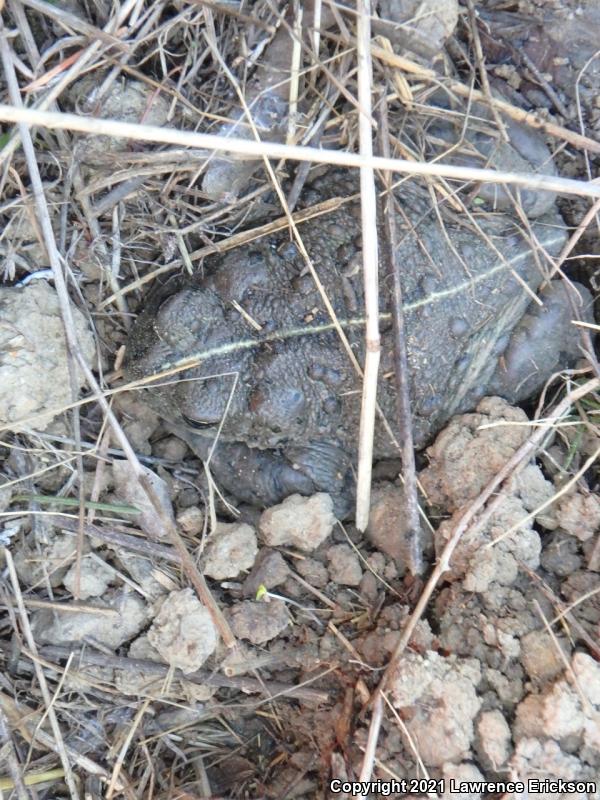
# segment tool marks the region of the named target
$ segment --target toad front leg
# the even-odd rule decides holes
[[[219,441],[210,456],[210,471],[218,486],[233,496],[236,500],[250,504],[264,507],[276,504],[295,493],[308,496],[318,492],[325,492],[331,495],[336,516],[340,519],[347,517],[351,510],[354,493],[349,456],[336,444],[322,441],[280,449],[263,450],[249,447],[245,443]],[[174,430],[178,436],[185,439],[196,454],[205,461],[209,458],[213,440],[177,426]]]

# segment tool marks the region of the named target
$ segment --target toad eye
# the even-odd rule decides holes
[[[218,421],[213,420],[192,418],[182,413],[183,421],[192,428],[198,430],[203,430],[215,427]]]

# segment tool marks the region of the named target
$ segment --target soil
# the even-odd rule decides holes
[[[338,797],[481,798],[600,799],[600,526],[598,385],[582,389],[598,366],[585,338],[579,367],[558,373],[540,396],[517,408],[497,397],[484,397],[470,412],[454,418],[417,458],[425,574],[411,575],[405,556],[409,525],[398,460],[377,464],[367,531],[337,521],[329,495],[293,496],[271,509],[234,508],[210,478],[210,471],[144,402],[144,388],[125,386],[121,365],[128,332],[150,286],[188,269],[202,270],[202,257],[282,213],[259,162],[232,160],[160,144],[37,128],[33,140],[43,191],[67,280],[73,338],[66,342],[61,288],[42,271],[53,259],[37,215],[31,162],[4,134],[0,250],[4,266],[0,300],[0,509],[4,521],[0,534],[0,792],[7,798],[224,798],[303,800]],[[113,23],[108,3],[25,5],[10,1],[3,10],[9,53],[23,96],[42,104],[70,68],[74,73],[55,98],[63,112],[250,138],[239,100],[255,101],[263,138],[331,148],[357,150],[355,13],[324,8],[316,63],[307,3],[300,102],[290,122],[288,85],[291,11],[268,4],[139,4]],[[531,111],[545,132],[558,175],[586,180],[598,177],[600,5],[594,0],[490,0],[468,3],[399,1],[380,4],[373,85],[386,91],[391,119],[414,115],[391,136],[395,156],[412,157],[416,129],[433,150],[441,144],[426,137],[436,86],[486,88],[481,75],[517,110]],[[598,229],[589,198],[563,196],[558,205],[572,232],[589,216],[563,270],[596,293]],[[456,216],[478,205],[477,186],[453,187],[436,180],[425,187],[437,199],[457,196]],[[129,442],[129,451],[85,379],[90,366]],[[303,169],[275,164],[282,179],[302,181]],[[364,791],[350,784],[363,774],[381,783]],[[0,78],[1,103],[10,102],[7,71]],[[502,783],[523,780],[523,792]]]

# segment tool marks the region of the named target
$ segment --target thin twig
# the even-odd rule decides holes
[[[528,55],[524,48],[517,49],[508,41],[509,48],[515,57],[521,60],[529,71],[530,71],[535,79],[539,83],[543,90],[554,105],[559,114],[566,120],[569,118],[569,114],[560,98],[549,82]]]
[[[303,21],[303,7],[299,4],[295,9],[293,24],[292,49],[292,55],[290,67],[290,75],[288,119],[286,138],[286,142],[291,144],[295,141],[298,118],[299,74],[301,66],[301,59],[302,51],[301,44]]]
[[[404,535],[407,548],[407,559],[410,572],[414,575],[421,574],[424,568],[422,550],[420,518],[412,425],[412,417],[410,395],[410,379],[404,323],[402,282],[401,281],[401,266],[398,260],[398,242],[394,199],[391,188],[391,176],[389,172],[383,172],[383,178],[387,191],[384,219],[386,273],[392,278],[390,301],[393,324],[394,350],[394,368],[398,425],[402,444],[402,458],[403,488],[405,507]],[[389,131],[386,105],[384,101],[381,105],[379,122],[381,150],[384,156],[389,157]]]
[[[285,159],[356,168],[365,167],[408,175],[439,176],[462,181],[505,183],[537,190],[600,198],[600,185],[590,181],[581,181],[536,173],[516,173],[485,168],[467,167],[436,162],[413,162],[402,159],[387,159],[376,156],[369,157],[340,150],[314,148],[235,138],[155,126],[128,123],[116,120],[85,117],[70,113],[51,112],[0,104],[0,120],[34,126],[77,131],[101,136],[113,136],[157,143],[164,143],[205,149],[207,153],[214,151],[233,153],[254,158],[261,157],[277,159]],[[600,152],[600,145],[594,150]]]
[[[364,753],[359,780],[362,782],[368,782],[371,778],[375,761],[375,753],[376,753],[380,729],[383,718],[383,692],[378,692],[373,699],[372,706],[371,719],[366,747]],[[364,800],[364,794],[356,796],[356,800]]]
[[[490,87],[477,23],[477,13],[474,6],[473,0],[466,0],[468,10],[471,29],[471,34],[476,58],[483,92],[498,129],[503,140],[508,143],[509,138],[504,124],[497,108],[491,99],[493,98]]]
[[[373,157],[371,98],[372,94],[372,69],[369,46],[371,36],[370,25],[371,7],[370,0],[358,0],[357,39],[359,119],[359,139],[361,162],[360,172],[362,253],[365,302],[365,358],[359,435],[357,488],[356,495],[356,526],[360,532],[366,529],[369,517],[377,386],[381,347],[379,328],[379,300],[378,277],[379,270],[376,191],[373,167],[364,163]]]
[[[145,537],[132,535],[119,531],[108,530],[103,526],[87,523],[84,527],[85,532],[88,536],[136,553],[152,558],[159,558],[170,563],[181,564],[181,559],[173,547],[149,540]],[[73,532],[77,531],[77,521],[58,515],[52,522],[57,528]]]
[[[249,694],[286,695],[307,701],[323,703],[330,699],[329,693],[322,690],[309,689],[299,686],[295,686],[272,680],[267,684],[246,676],[227,676],[218,671],[200,670],[184,674],[178,669],[174,671],[174,676],[182,680],[220,688],[237,689]],[[63,645],[48,645],[41,648],[41,656],[47,659],[65,660],[74,652],[78,663],[107,668],[114,668],[164,677],[172,670],[171,666],[155,661],[138,659],[93,652],[89,649],[74,649]]]

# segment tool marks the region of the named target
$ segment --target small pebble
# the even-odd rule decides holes
[[[362,578],[362,571],[358,556],[352,547],[347,544],[339,544],[333,546],[328,549],[327,554],[329,565],[329,574],[332,581],[339,584],[351,586],[355,586],[359,585]]]
[[[252,527],[244,523],[218,523],[216,529],[212,535],[204,555],[204,573],[215,580],[220,580],[237,577],[242,571],[249,570],[254,563],[258,550],[255,531]]]
[[[284,601],[274,599],[268,602],[248,600],[237,604],[230,610],[230,622],[233,633],[236,637],[247,640],[254,644],[262,644],[274,638],[290,624],[290,619]]]
[[[310,497],[305,497],[295,494],[288,497],[280,504],[266,510],[261,516],[259,523],[259,529],[263,543],[272,546],[281,546],[290,545],[307,552],[314,550],[330,535],[336,522],[333,512],[333,503],[331,497],[324,493],[318,493]]]
[[[243,587],[243,592],[245,596],[254,598],[261,584],[268,589],[271,589],[283,583],[289,575],[289,568],[284,558],[278,551],[267,548],[262,548],[259,552],[250,573],[244,582]]]
[[[177,523],[183,532],[191,536],[197,536],[202,533],[204,522],[204,516],[202,510],[196,506],[191,506],[179,512],[176,518]]]

